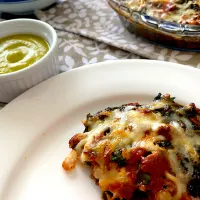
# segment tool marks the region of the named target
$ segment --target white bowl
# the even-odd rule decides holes
[[[0,37],[3,37],[9,35],[24,33],[29,33],[43,37],[47,41],[49,45],[49,51],[39,60],[35,63],[30,66],[15,72],[10,73],[6,74],[0,74],[0,102],[5,102],[7,103],[28,89],[41,82],[59,73],[58,56],[57,35],[55,30],[48,24],[44,22],[38,20],[26,19],[17,19],[1,22],[0,23]]]
[[[18,14],[16,13],[21,13],[33,11],[38,9],[42,9],[47,7],[56,2],[56,0],[10,0],[8,1],[4,0],[5,2],[0,1],[0,12],[4,12],[13,13]]]

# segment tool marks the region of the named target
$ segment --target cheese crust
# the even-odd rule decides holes
[[[125,0],[124,2],[127,7],[134,11],[136,11],[141,12],[153,17],[164,20],[172,22],[175,22],[183,24],[199,25],[200,23],[200,0]]]
[[[200,153],[200,111],[193,103],[183,106],[177,103],[168,95],[162,95],[159,93],[150,104],[142,105],[135,103],[131,103],[123,105],[119,107],[108,108],[93,115],[89,114],[83,122],[85,129],[83,133],[79,133],[73,136],[69,141],[69,145],[72,150],[63,163],[63,168],[68,171],[75,167],[77,159],[91,167],[91,176],[99,186],[102,192],[103,199],[112,200],[185,200],[200,199],[200,163],[199,159]]]

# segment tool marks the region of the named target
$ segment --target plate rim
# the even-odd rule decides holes
[[[155,64],[159,63],[162,65],[169,65],[168,68],[177,68],[183,70],[193,71],[199,73],[200,73],[200,69],[196,68],[192,66],[186,65],[181,64],[172,62],[157,60],[139,59],[123,59],[121,60],[110,60],[96,63],[92,64],[87,64],[70,70],[59,74],[50,78],[46,80],[45,80],[29,89],[23,93],[21,94],[6,105],[5,107],[0,110],[0,112],[8,106],[20,98],[23,98],[23,95],[25,95],[31,90],[37,87],[40,87],[41,85],[54,79],[57,79],[57,77],[64,76],[68,76],[72,73],[76,73],[78,71],[90,70],[90,68],[99,67],[102,65],[108,64],[111,65],[116,63],[120,63],[124,64],[129,63],[146,63],[144,64],[152,63],[150,64],[157,63]]]

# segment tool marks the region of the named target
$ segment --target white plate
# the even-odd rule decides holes
[[[47,200],[100,200],[100,192],[98,188],[89,177],[89,171],[83,167],[79,167],[68,175],[62,168],[61,163],[69,151],[68,146],[68,140],[74,134],[83,130],[81,123],[87,113],[93,113],[108,106],[112,106],[135,101],[144,102],[149,101],[160,92],[165,93],[169,93],[173,96],[176,96],[179,102],[184,103],[195,102],[199,107],[200,97],[200,91],[198,87],[200,84],[200,71],[191,67],[156,61],[128,60],[130,61],[105,62],[80,68],[60,75],[42,83],[22,95],[5,107],[0,113],[0,200],[37,200],[42,199]]]
[[[27,14],[23,12],[28,12],[36,10],[45,8],[56,2],[58,0],[21,0],[23,1],[17,0],[19,1],[14,0],[13,1],[5,2],[0,1],[0,12],[5,12],[17,14]]]

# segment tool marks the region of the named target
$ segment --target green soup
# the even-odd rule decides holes
[[[31,65],[40,59],[48,52],[49,48],[49,46],[47,42],[41,37],[35,35],[27,34],[16,34],[18,35],[13,35],[2,38],[0,38],[0,74],[4,74],[14,72],[22,69],[27,67]]]

